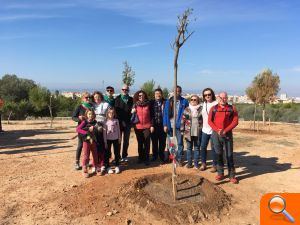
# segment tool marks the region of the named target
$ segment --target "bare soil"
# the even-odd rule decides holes
[[[132,133],[129,150],[129,163],[121,167],[121,174],[106,175],[101,177],[93,176],[87,179],[83,177],[81,172],[73,169],[77,140],[70,139],[75,135],[75,124],[70,121],[55,121],[54,128],[50,130],[48,121],[13,121],[12,125],[3,124],[3,128],[6,132],[0,135],[0,224],[176,224],[213,224],[236,225],[259,224],[259,202],[263,194],[270,192],[300,192],[299,172],[300,164],[300,151],[299,144],[300,126],[291,124],[271,124],[270,133],[267,126],[262,132],[254,132],[249,129],[249,123],[243,121],[234,132],[235,142],[235,159],[237,176],[240,181],[238,185],[231,184],[227,179],[220,182],[214,181],[215,174],[210,172],[211,159],[208,164],[209,169],[203,172],[194,169],[178,168],[179,180],[179,200],[174,204],[171,195],[171,184],[170,180],[171,164],[161,165],[156,162],[147,167],[136,163],[137,147],[134,133]],[[208,155],[210,160],[210,151]]]

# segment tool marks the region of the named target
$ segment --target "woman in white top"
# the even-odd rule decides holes
[[[203,97],[203,101],[204,101],[202,109],[203,127],[202,127],[201,148],[201,165],[200,170],[204,171],[206,168],[207,152],[207,148],[212,132],[212,128],[209,126],[208,121],[208,115],[211,108],[218,104],[216,100],[216,97],[214,91],[210,88],[205,88],[202,93]],[[217,159],[216,156],[212,142],[211,141],[211,145],[212,159],[213,160],[212,165],[213,166],[211,172],[216,172]]]
[[[108,110],[109,105],[108,103],[104,101],[104,97],[102,93],[98,91],[95,91],[93,94],[93,106],[96,116],[96,121],[99,122],[104,122],[106,118],[107,108]]]

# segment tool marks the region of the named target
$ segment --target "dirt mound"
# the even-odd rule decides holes
[[[173,201],[171,175],[172,174],[166,173],[149,175],[133,181],[121,187],[117,199],[121,206],[129,210],[143,214],[146,216],[151,216],[155,222],[159,222],[166,224],[180,224],[197,223],[201,221],[212,220],[216,220],[229,209],[230,203],[230,198],[222,189],[200,176],[179,174],[177,178],[177,186],[178,192],[177,201]]]

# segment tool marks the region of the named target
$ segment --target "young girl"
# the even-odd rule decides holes
[[[95,119],[95,113],[92,109],[87,109],[85,113],[85,118],[76,129],[76,130],[83,140],[83,156],[82,161],[83,171],[84,177],[88,178],[89,176],[88,169],[90,152],[92,152],[93,160],[93,165],[96,169],[97,173],[101,174],[100,173],[100,169],[97,151],[96,144],[97,146],[97,125],[96,127],[97,122]]]
[[[109,108],[107,112],[106,120],[105,125],[106,123],[106,127],[107,145],[108,147],[106,152],[105,163],[107,167],[108,174],[110,174],[114,173],[110,166],[109,165],[109,159],[111,155],[111,148],[112,144],[114,148],[115,164],[115,172],[116,174],[120,173],[119,162],[120,158],[120,145],[121,139],[119,121],[115,118],[116,116],[115,109],[113,108]]]

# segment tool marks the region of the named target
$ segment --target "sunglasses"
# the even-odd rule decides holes
[[[114,92],[114,90],[110,89],[105,90],[108,92]]]
[[[213,95],[211,94],[204,94],[205,97]]]
[[[129,89],[122,89],[122,91],[129,91]]]
[[[197,101],[197,99],[191,99],[191,101]]]

